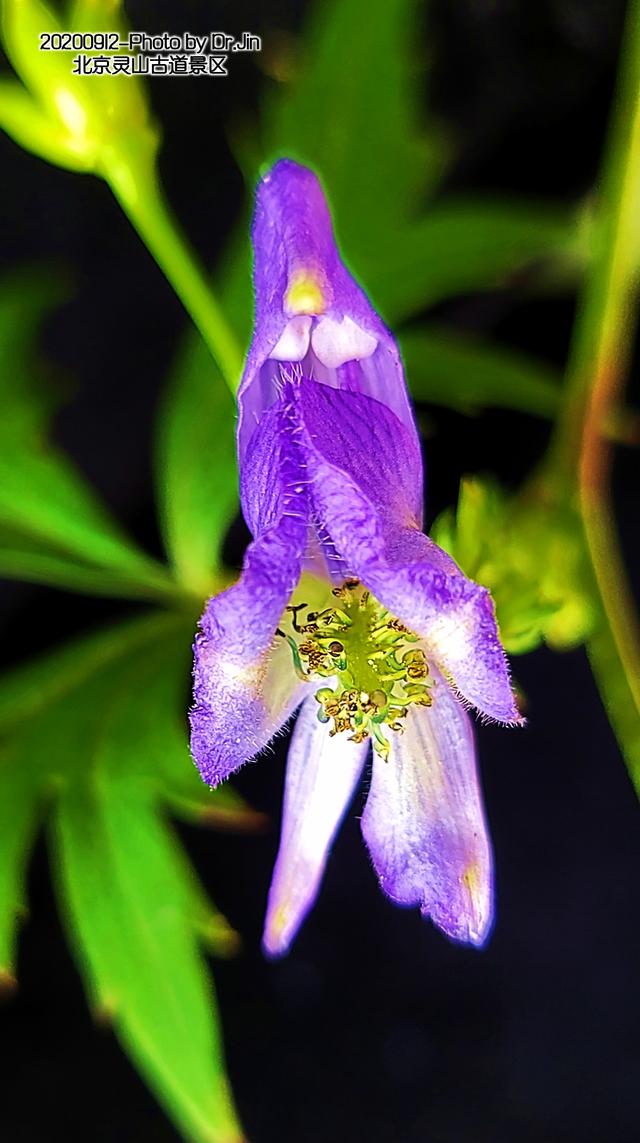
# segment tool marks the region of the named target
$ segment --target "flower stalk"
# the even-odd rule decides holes
[[[128,149],[115,153],[105,172],[105,178],[118,202],[178,296],[206,344],[231,392],[235,396],[242,369],[242,355],[235,336],[201,268],[183,236],[166,202],[153,157],[136,155]]]
[[[573,488],[582,518],[586,542],[602,609],[617,649],[637,711],[640,716],[640,630],[620,548],[610,494],[612,448],[605,429],[620,404],[632,354],[637,318],[637,296],[640,283],[640,2],[631,0],[623,42],[618,89],[600,186],[598,245],[579,305],[568,365],[566,396],[547,464],[547,475],[556,486]]]
[[[63,29],[55,9],[41,0],[0,0],[0,38],[18,78],[0,81],[0,127],[28,150],[67,169],[95,175],[104,179],[175,291],[202,336],[234,397],[242,369],[242,355],[233,333],[204,274],[167,206],[157,172],[158,129],[154,121],[145,88],[138,78],[103,75],[93,79],[74,74],[66,53],[42,52],[39,47],[42,33],[59,34]],[[127,34],[121,0],[79,0],[68,9],[65,19],[71,31],[85,33],[90,29],[117,28],[123,38]]]

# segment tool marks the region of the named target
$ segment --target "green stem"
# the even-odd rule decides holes
[[[569,360],[565,402],[557,424],[545,475],[558,489],[573,492],[581,510],[586,541],[603,610],[637,710],[640,715],[640,632],[619,543],[610,496],[611,447],[603,427],[619,404],[630,361],[636,324],[640,258],[640,0],[630,0],[622,50],[618,90],[598,198],[598,247],[580,302]]]
[[[231,392],[235,396],[241,375],[243,358],[235,336],[213,292],[168,207],[157,174],[154,159],[144,152],[140,155],[124,150],[115,154],[107,166],[105,177],[122,208],[179,297],[215,360]]]
[[[579,305],[569,357],[564,405],[558,420],[551,452],[554,471],[569,481],[577,475],[578,460],[583,450],[583,431],[597,387],[601,414],[610,414],[620,393],[629,362],[636,319],[635,294],[638,283],[640,259],[640,5],[637,0],[631,0],[623,42],[618,91],[600,183],[597,192],[596,251]]]

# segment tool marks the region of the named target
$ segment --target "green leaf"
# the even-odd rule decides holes
[[[166,640],[178,630],[183,630],[185,642],[189,644],[191,631],[195,628],[195,618],[169,613],[153,613],[86,635],[11,670],[0,676],[0,731],[5,734],[24,720],[31,720],[38,711],[64,698],[84,681],[115,662],[119,671],[119,661],[137,650]]]
[[[213,592],[216,574],[221,566],[221,550],[226,532],[237,510],[238,497],[235,440],[235,408],[226,386],[199,335],[194,334],[186,343],[171,377],[159,415],[157,431],[156,474],[161,524],[168,553],[182,583],[203,599]]]
[[[177,719],[172,727],[168,725],[168,720],[163,720],[163,750],[158,756],[153,779],[159,798],[177,818],[194,824],[210,826],[215,829],[233,832],[251,832],[265,828],[267,821],[266,816],[250,807],[242,797],[228,783],[213,790],[203,782],[190,754],[184,725],[179,725]]]
[[[306,33],[296,78],[268,102],[263,134],[264,160],[287,154],[316,169],[325,184],[339,238],[351,266],[387,320],[396,323],[449,296],[473,290],[496,288],[534,261],[579,265],[584,256],[573,213],[533,203],[472,199],[447,199],[423,206],[437,191],[448,163],[450,148],[432,117],[420,124],[420,98],[414,45],[425,40],[417,24],[416,0],[391,0],[372,11],[366,0],[335,0],[331,5],[316,3]]]
[[[11,442],[0,438],[0,525],[20,534],[29,543],[36,542],[55,551],[106,569],[144,577],[151,571],[157,576],[157,567],[152,560],[136,552],[119,533],[116,526],[61,452],[35,441],[27,442],[14,437]]]
[[[73,935],[74,948],[94,1004],[112,1019],[119,1038],[186,1138],[205,1143],[230,1143],[241,1140],[226,1081],[214,1002],[201,951],[202,944],[225,956],[237,946],[237,936],[209,900],[178,841],[166,824],[160,806],[183,792],[182,771],[196,777],[186,746],[186,706],[193,621],[187,614],[149,616],[77,642],[0,681],[0,724],[13,729],[11,766],[0,770],[0,798],[5,777],[13,783],[2,803],[13,817],[0,840],[0,952],[11,954],[21,868],[33,823],[34,801],[20,803],[12,788],[27,777],[34,789],[57,792],[51,828],[52,856],[63,909]],[[221,800],[221,811],[242,821],[244,807]],[[214,809],[219,795],[206,791]]]
[[[411,391],[416,400],[431,402],[467,412],[475,412],[493,406],[521,411],[541,417],[553,418],[560,404],[561,392],[561,377],[552,366],[509,349],[476,341],[463,335],[429,328],[408,331],[401,336],[400,343]]]
[[[421,70],[414,56],[417,0],[391,0],[377,6],[374,18],[367,0],[334,0],[329,4],[317,1],[306,24],[295,80],[280,87],[264,100],[260,135],[243,148],[241,164],[251,197],[262,166],[285,154],[315,168],[324,183],[347,258],[361,278],[373,255],[383,269],[385,256],[378,251],[392,248],[397,236],[417,214],[424,195],[433,192],[444,172],[448,151],[443,132],[431,117],[422,123]],[[249,234],[249,209],[245,210],[216,279],[229,318],[245,344],[249,337],[253,307]]]
[[[25,883],[25,868],[39,821],[39,809],[42,792],[39,776],[30,766],[30,760],[21,749],[19,742],[3,749],[0,759],[0,983],[14,981],[17,923],[26,912]]]
[[[119,1037],[187,1138],[208,1143],[236,1143],[241,1139],[225,1075],[213,996],[196,943],[202,923],[202,900],[195,897],[181,861],[175,859],[175,846],[152,807],[131,781],[112,777],[107,760],[103,772],[75,785],[60,799],[56,838],[63,896],[77,944],[76,952],[96,1004],[112,1020]]]
[[[72,559],[35,548],[4,546],[0,542],[0,577],[34,583],[40,583],[85,594],[133,599],[155,600],[170,599],[178,595],[179,589],[170,576],[165,573],[160,565],[139,571],[126,574],[118,569],[108,570],[76,562]]]
[[[0,727],[4,739],[0,759],[0,975],[11,980],[14,970],[16,923],[26,910],[24,895],[24,869],[39,820],[41,804],[57,782],[82,761],[83,736],[96,717],[97,702],[104,684],[104,672],[115,665],[114,681],[121,677],[122,659],[151,640],[164,639],[175,630],[176,618],[155,615],[82,639],[0,678]],[[95,694],[88,694],[92,678],[98,672],[100,680]],[[84,688],[85,702],[78,701],[78,688]]]
[[[600,695],[635,789],[640,798],[640,723],[635,702],[611,632],[604,616],[600,616],[596,629],[587,643],[587,651],[590,663]]]
[[[33,724],[34,717],[45,708],[53,706],[55,718],[61,701],[69,696],[70,714],[77,701],[74,696],[75,689],[97,672],[101,672],[97,692],[99,697],[105,674],[114,665],[116,678],[124,660],[141,651],[142,661],[151,660],[162,666],[164,674],[157,675],[153,697],[161,716],[154,716],[148,730],[147,745],[137,764],[154,784],[159,799],[185,820],[232,830],[250,830],[264,826],[264,816],[253,810],[228,783],[212,792],[200,779],[188,749],[185,712],[189,704],[188,684],[192,641],[197,616],[164,613],[143,616],[80,638],[0,676],[0,733],[6,736],[27,719]],[[152,731],[155,735],[155,750],[149,749]],[[59,727],[55,733],[65,739],[64,730]],[[59,779],[63,765],[52,776]]]
[[[156,594],[176,591],[164,569],[130,542],[76,471],[68,458],[47,439],[47,425],[55,405],[55,395],[34,367],[32,347],[45,312],[52,304],[54,292],[33,270],[3,281],[0,285],[0,401],[3,413],[0,423],[0,538],[5,537],[7,575],[19,575],[21,562],[28,579],[43,580],[47,574],[46,563],[30,559],[27,553],[39,551],[51,558],[51,575],[55,584],[73,576],[67,565],[79,562],[78,581],[84,572],[89,582],[92,570],[101,569],[104,574],[99,591],[107,592],[111,573],[114,594]]]
[[[138,732],[144,735],[144,747],[133,761],[124,750],[128,773],[134,771],[147,781],[159,801],[166,805],[179,817],[188,821],[234,831],[248,831],[263,827],[266,817],[252,809],[228,783],[214,790],[205,785],[198,772],[188,746],[186,711],[191,699],[190,691],[193,623],[183,624],[155,637],[151,653],[143,649],[143,661],[139,671],[145,679],[145,708],[137,710]]]
[[[0,976],[11,981],[14,971],[16,923],[26,910],[24,895],[24,869],[39,820],[41,804],[46,796],[83,758],[83,738],[95,717],[105,670],[115,667],[115,681],[120,677],[122,659],[151,639],[165,638],[175,627],[175,618],[155,615],[83,639],[5,675],[0,680],[0,728],[4,739],[0,756]],[[92,678],[97,672],[101,680],[95,693],[89,693]],[[84,687],[84,701],[77,696]]]
[[[592,634],[595,617],[592,582],[589,574],[580,519],[571,505],[565,502],[554,502],[541,482],[531,481],[515,494],[507,495],[494,480],[471,476],[462,480],[456,514],[448,510],[435,522],[431,531],[432,538],[449,552],[467,576],[489,588],[494,599],[502,641],[507,651],[517,654],[532,650],[544,640],[552,649],[565,650],[580,645]]]
[[[53,852],[62,900],[74,938],[75,951],[95,1005],[110,1018],[121,1041],[187,1138],[208,1143],[230,1143],[241,1139],[226,1081],[213,997],[199,948],[201,938],[226,952],[235,938],[206,897],[178,844],[158,814],[158,760],[165,748],[172,749],[171,735],[176,712],[166,698],[176,691],[175,650],[183,648],[184,636],[161,639],[99,674],[72,694],[67,713],[75,710],[75,720],[67,726],[66,742],[81,748],[81,764],[64,776],[56,814]]]
[[[367,256],[358,261],[358,271],[369,292],[387,319],[396,323],[449,297],[471,292],[498,288],[510,284],[514,276],[530,265],[554,260],[579,264],[582,258],[572,214],[567,210],[510,201],[447,199],[433,206],[419,222],[406,227],[389,242],[381,243],[371,238]]]
[[[306,31],[297,80],[266,107],[265,155],[288,154],[316,168],[324,181],[335,211],[336,223],[348,255],[358,270],[368,251],[380,241],[391,242],[415,214],[423,195],[434,188],[444,171],[445,149],[442,135],[432,122],[420,126],[419,74],[413,52],[417,37],[417,6],[414,0],[388,0],[372,9],[367,0],[334,0],[332,4],[316,3]]]

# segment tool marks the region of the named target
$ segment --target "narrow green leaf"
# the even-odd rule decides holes
[[[419,222],[406,227],[389,242],[370,241],[368,253],[358,263],[358,270],[370,293],[387,319],[396,323],[449,297],[475,291],[493,289],[509,284],[515,274],[535,263],[555,260],[579,264],[584,257],[579,248],[574,218],[569,210],[509,201],[447,199],[433,206]]]
[[[231,830],[249,830],[264,827],[265,817],[251,808],[228,783],[212,792],[200,779],[188,749],[186,711],[190,702],[189,688],[191,647],[197,616],[160,613],[143,616],[82,637],[0,676],[0,732],[5,736],[26,720],[32,720],[43,709],[70,696],[70,708],[77,706],[74,690],[96,673],[101,673],[96,696],[105,685],[104,672],[113,667],[116,679],[121,670],[121,662],[142,651],[142,658],[162,667],[153,681],[153,701],[140,710],[140,720],[144,722],[150,709],[145,750],[137,759],[137,772],[144,773],[153,784],[157,795],[177,816],[193,822]],[[59,725],[55,737],[65,739],[64,727]]]
[[[50,267],[43,267],[40,271],[30,268],[5,276],[0,282],[0,399],[4,410],[0,426],[0,441],[10,444],[13,437],[38,439],[43,433],[47,423],[60,400],[60,393],[49,383],[43,367],[32,369],[30,358],[41,325],[46,314],[67,297],[69,290],[67,282],[58,269],[53,274]]]
[[[157,433],[156,473],[161,523],[168,553],[182,583],[203,599],[213,591],[215,574],[221,566],[221,550],[225,535],[236,511],[238,499],[235,442],[235,408],[226,386],[199,336],[194,333],[188,340],[173,371],[160,411]]]
[[[630,778],[640,798],[640,722],[637,717],[636,706],[626,676],[625,671],[606,620],[602,616],[598,627],[587,643],[587,653],[601,698],[628,769]]]
[[[265,154],[288,154],[317,169],[326,184],[335,212],[338,229],[356,269],[361,270],[361,257],[380,241],[392,240],[415,213],[424,193],[434,188],[444,170],[445,149],[441,132],[431,123],[420,125],[419,74],[414,52],[417,36],[417,6],[414,0],[389,0],[372,11],[368,0],[335,0],[329,4],[316,2],[306,32],[298,74],[290,88],[282,90],[266,109]]]
[[[377,8],[374,19],[367,0],[317,0],[305,27],[295,79],[278,87],[264,103],[260,137],[252,139],[250,157],[245,146],[241,163],[251,198],[261,166],[284,154],[315,168],[325,185],[345,254],[368,288],[363,273],[374,257],[384,278],[384,253],[418,212],[424,196],[433,192],[444,172],[449,149],[442,131],[431,116],[423,122],[421,79],[429,60],[415,58],[417,0],[390,0]],[[253,307],[249,234],[250,211],[247,205],[216,278],[228,317],[244,344],[248,343]],[[205,353],[199,351],[199,365],[205,368]]]
[[[218,830],[228,830],[232,832],[249,832],[265,829],[267,822],[265,815],[251,808],[241,796],[228,784],[212,790],[205,785],[197,772],[189,753],[186,739],[183,734],[181,741],[181,763],[179,768],[167,757],[167,771],[171,765],[172,773],[164,773],[160,792],[162,799],[177,818],[200,825],[208,825]],[[174,759],[177,764],[179,753],[175,752]]]
[[[242,1136],[234,1115],[224,1069],[213,998],[197,948],[196,933],[201,923],[199,904],[194,920],[192,890],[174,856],[173,844],[153,810],[128,782],[110,781],[107,769],[100,777],[74,787],[60,801],[56,835],[63,893],[78,944],[76,951],[98,1005],[113,1021],[118,1035],[188,1138],[206,1143],[236,1143]]]
[[[146,567],[134,573],[125,574],[118,569],[106,570],[46,551],[21,547],[5,547],[0,542],[0,577],[34,583],[41,583],[84,594],[147,600],[169,600],[177,598],[181,588],[159,565]]]
[[[109,673],[108,690],[101,679],[99,707],[94,704],[98,679],[73,694],[76,719],[66,736],[82,746],[82,765],[63,780],[53,837],[62,903],[75,938],[75,951],[96,1005],[111,1019],[123,1044],[187,1138],[204,1143],[232,1143],[241,1139],[228,1091],[212,993],[198,945],[201,939],[227,952],[235,937],[206,897],[186,859],[158,814],[155,764],[175,714],[159,701],[176,687],[174,677],[165,675],[165,666],[172,663],[172,639],[157,642],[151,655],[146,648]],[[93,706],[91,719],[84,712]]]
[[[124,572],[133,579],[139,576],[143,584],[147,578],[158,577],[158,566],[152,559],[137,551],[119,532],[117,527],[64,455],[33,440],[21,440],[16,435],[9,441],[0,437],[0,526],[10,529],[30,544],[36,543],[55,554],[62,554],[117,573]]]
[[[29,719],[45,706],[62,699],[86,679],[141,647],[166,640],[170,634],[182,629],[188,645],[190,629],[195,626],[195,618],[169,613],[154,613],[131,620],[82,637],[15,668],[0,677],[0,731],[5,733],[25,719]]]
[[[558,409],[561,395],[561,377],[552,366],[509,349],[480,342],[442,330],[429,328],[417,330],[409,330],[401,336],[400,341],[410,387],[415,399],[439,404],[470,413],[493,406],[522,411],[540,417],[552,418]]]
[[[38,776],[30,767],[28,758],[20,748],[20,743],[13,743],[11,748],[4,748],[0,760],[0,985],[14,980],[17,925],[26,912],[25,882],[25,868],[38,823],[38,810],[42,791]]]
[[[146,590],[157,588],[164,570],[125,536],[65,455],[47,440],[48,425],[57,397],[34,365],[33,345],[43,316],[52,303],[54,291],[33,270],[0,282],[0,447],[0,529],[10,531],[17,543],[9,545],[15,552],[39,548],[55,559],[62,556],[114,573],[114,590],[124,578]],[[59,578],[60,565],[51,573]],[[12,561],[17,570],[18,560],[15,554]],[[45,573],[42,565],[37,579]]]

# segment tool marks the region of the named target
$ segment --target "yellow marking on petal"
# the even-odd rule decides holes
[[[475,897],[480,887],[481,879],[481,870],[478,862],[473,860],[467,867],[462,877],[462,880],[468,889],[472,899]]]
[[[270,946],[277,948],[282,945],[282,940],[288,928],[291,918],[291,901],[285,900],[275,909],[270,918],[268,928],[268,941]]]
[[[326,306],[324,289],[317,273],[311,269],[300,269],[291,274],[285,298],[285,309],[291,315],[302,315],[315,316],[324,313]]]

